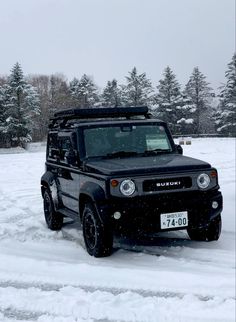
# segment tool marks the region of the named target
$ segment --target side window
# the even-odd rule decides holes
[[[59,156],[60,149],[58,140],[58,136],[57,133],[49,133],[48,138],[48,157],[51,159],[57,160]]]

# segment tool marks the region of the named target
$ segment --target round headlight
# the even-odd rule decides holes
[[[209,186],[210,182],[210,177],[205,173],[203,173],[199,175],[197,179],[197,183],[199,187],[199,188],[204,189],[205,189]]]
[[[135,184],[132,180],[128,179],[124,180],[123,180],[120,185],[120,191],[123,195],[127,196],[131,196],[135,191]]]

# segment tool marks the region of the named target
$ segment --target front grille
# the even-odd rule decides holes
[[[180,177],[176,178],[161,179],[149,180],[145,180],[143,183],[143,192],[160,191],[166,191],[170,190],[183,189],[190,188],[192,185],[192,179],[189,177]]]
[[[178,192],[174,191],[169,193],[152,194],[145,196],[133,198],[133,202],[126,200],[122,203],[118,198],[113,205],[113,214],[118,208],[123,214],[119,222],[119,223],[123,229],[130,229],[131,232],[148,232],[155,233],[161,230],[160,225],[160,215],[164,213],[169,213],[183,211],[188,211],[188,220],[189,226],[194,227],[204,225],[209,219],[209,215],[211,212],[211,197],[216,195],[216,192],[206,192],[192,191]]]

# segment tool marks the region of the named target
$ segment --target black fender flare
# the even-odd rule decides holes
[[[80,191],[79,200],[79,206],[80,218],[82,215],[83,209],[84,203],[85,205],[86,200],[91,200],[95,207],[97,211],[99,217],[103,225],[107,221],[108,215],[107,208],[105,191],[104,190],[101,186],[95,183],[91,182],[87,182],[81,187]]]
[[[59,188],[59,183],[58,181],[52,172],[48,171],[44,173],[44,174],[41,178],[41,190],[42,198],[46,189],[49,189],[54,205],[55,209],[58,209],[59,207],[59,196],[58,192]]]

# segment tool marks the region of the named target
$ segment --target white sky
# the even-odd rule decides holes
[[[101,87],[105,85],[106,81],[115,78],[120,82],[124,82],[124,77],[135,65],[139,72],[146,72],[148,76],[156,87],[164,68],[168,65],[174,70],[180,83],[185,84],[195,66],[199,66],[200,70],[205,74],[213,87],[217,88],[224,79],[225,69],[235,50],[235,0],[230,0],[0,0],[0,75],[8,74],[15,62],[19,60],[25,74],[49,74],[59,72],[64,73],[70,81],[73,77],[81,77],[83,73],[93,75],[96,83]]]

